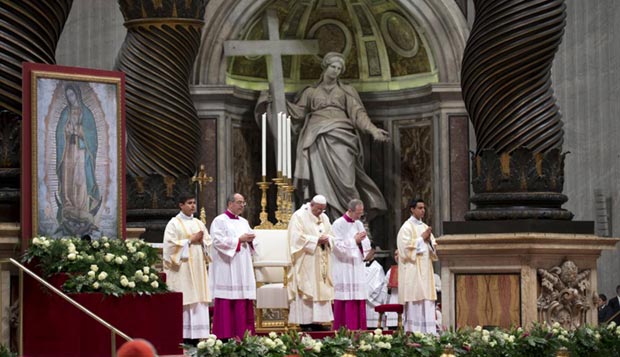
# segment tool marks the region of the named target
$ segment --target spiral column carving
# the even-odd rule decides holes
[[[462,69],[462,93],[474,130],[478,147],[473,159],[473,188],[475,194],[471,201],[477,205],[476,209],[467,213],[466,220],[524,219],[572,219],[572,214],[560,207],[568,198],[562,194],[564,157],[561,153],[564,132],[560,113],[551,86],[551,68],[554,57],[562,40],[566,19],[566,6],[563,0],[475,0],[476,17],[464,53]]]
[[[29,0],[11,0],[0,3],[0,46],[2,50],[0,57],[0,110],[9,111],[18,115],[22,114],[22,62],[32,62],[50,64],[55,64],[55,53],[57,44],[72,6],[73,0],[57,0],[51,1]]]
[[[196,55],[199,48],[205,8],[208,0],[138,0],[118,0],[124,17],[127,35],[117,58],[116,68],[126,73],[127,165],[128,174],[138,177],[143,177],[154,174],[176,178],[194,173],[200,146],[200,127],[196,110],[191,99],[189,89],[189,78]]]
[[[12,222],[19,221],[19,207],[20,193],[19,189],[22,106],[22,62],[32,62],[50,64],[54,64],[56,48],[62,31],[71,9],[74,0],[56,0],[52,1],[30,0],[6,0],[0,2],[0,161],[0,222]]]

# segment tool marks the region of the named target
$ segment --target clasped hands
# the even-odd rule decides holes
[[[239,238],[239,241],[243,243],[250,242],[252,242],[255,238],[256,237],[255,233],[250,232],[242,234]]]
[[[361,231],[357,233],[356,233],[354,237],[357,245],[360,245],[363,240],[367,237],[367,232],[365,231]]]
[[[190,240],[190,244],[201,244],[203,240],[203,237],[204,235],[202,230],[191,235]]]
[[[329,244],[329,236],[327,235],[321,235],[318,240],[318,245],[324,247],[324,246]]]

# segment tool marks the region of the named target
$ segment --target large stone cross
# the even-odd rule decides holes
[[[275,10],[269,9],[266,14],[267,27],[269,40],[250,40],[242,41],[236,40],[226,41],[224,44],[224,52],[225,56],[249,56],[266,55],[270,57],[270,61],[271,73],[268,73],[272,103],[272,116],[269,122],[270,131],[274,138],[277,138],[275,119],[275,114],[279,112],[287,113],[284,86],[284,80],[281,55],[290,55],[319,54],[318,40],[280,40],[278,20]]]

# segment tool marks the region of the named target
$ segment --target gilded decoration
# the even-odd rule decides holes
[[[587,269],[579,271],[578,266],[573,262],[568,260],[559,265],[548,270],[542,269],[538,269],[538,275],[540,279],[540,294],[537,301],[538,315],[539,322],[546,322],[549,326],[556,322],[566,329],[575,329],[582,326],[586,323],[586,313],[591,308],[592,302],[592,293],[590,287],[590,277],[591,271]]]

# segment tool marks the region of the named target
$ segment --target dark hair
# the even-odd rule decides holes
[[[411,199],[408,206],[410,208],[414,208],[416,207],[418,203],[426,203],[420,198],[413,198],[415,199]]]
[[[607,298],[605,294],[599,294],[599,297],[601,300],[606,302],[607,300]]]
[[[620,285],[616,286],[616,292],[619,292],[620,289]]]
[[[177,201],[179,204],[183,204],[190,199],[195,199],[196,197],[196,195],[195,194],[188,191],[184,191],[180,193],[179,193],[177,197]]]
[[[235,195],[238,193],[234,193],[227,195],[227,204],[235,202]]]

